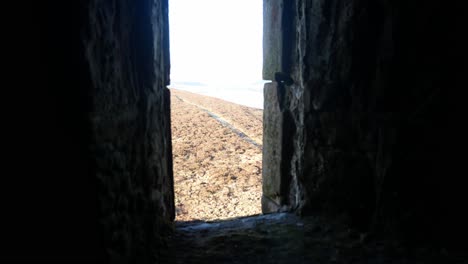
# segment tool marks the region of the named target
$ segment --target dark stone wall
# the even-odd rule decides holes
[[[89,26],[84,38],[84,46],[93,84],[92,111],[90,116],[92,124],[94,141],[92,148],[93,155],[96,159],[102,214],[107,248],[111,257],[111,261],[125,259],[131,262],[145,262],[159,246],[158,238],[163,230],[170,227],[170,222],[174,219],[170,129],[169,90],[165,87],[168,83],[168,60],[167,11],[167,3],[163,1],[94,1],[89,6]]]
[[[86,1],[39,1],[21,4],[10,12],[18,15],[10,20],[12,35],[6,34],[13,45],[8,51],[12,57],[6,74],[11,80],[2,105],[7,143],[3,150],[6,154],[2,163],[6,180],[3,185],[8,190],[2,191],[2,246],[0,259],[95,262],[104,263],[158,263],[160,250],[163,244],[164,231],[169,233],[174,216],[170,128],[168,78],[169,74],[167,1],[151,0],[132,1],[118,0],[90,0]]]
[[[286,84],[285,79],[275,80],[273,76],[263,77],[277,82],[285,91],[286,109],[281,112],[290,114],[293,120],[281,133],[293,135],[281,140],[294,148],[288,175],[290,188],[280,194],[288,198],[284,204],[301,213],[308,214],[320,211],[347,218],[349,223],[360,229],[417,243],[431,242],[442,246],[457,245],[466,234],[462,209],[467,197],[463,190],[464,180],[456,170],[461,163],[455,147],[460,138],[454,116],[463,81],[465,52],[462,44],[461,7],[436,1],[303,0],[291,1],[277,1],[281,7],[282,34],[290,36],[280,39],[283,49],[279,54],[266,52],[265,56],[282,56],[282,65],[265,65],[264,73],[270,74],[277,68],[284,72],[278,76],[291,76],[294,84]]]

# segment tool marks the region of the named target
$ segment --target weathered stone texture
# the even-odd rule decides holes
[[[282,198],[281,185],[283,183],[281,177],[281,168],[282,152],[283,148],[282,143],[283,135],[282,131],[283,127],[283,114],[281,111],[278,93],[280,88],[277,83],[267,83],[264,87],[264,100],[265,104],[264,109],[263,123],[264,127],[263,142],[263,155],[262,172],[263,176],[262,187],[262,209],[263,213],[276,212],[282,203],[281,198]]]
[[[20,179],[19,183],[11,185],[15,193],[13,197],[25,197],[11,202],[12,213],[5,213],[9,232],[2,231],[2,244],[8,245],[5,252],[1,250],[0,259],[41,260],[45,262],[116,263],[158,263],[159,250],[163,250],[163,233],[170,232],[174,218],[170,129],[169,92],[166,88],[169,74],[168,4],[166,0],[94,0],[72,1],[48,0],[23,3],[30,6],[14,10],[33,10],[20,16],[26,26],[16,28],[24,46],[15,53],[27,55],[17,58],[19,74],[15,79],[21,83],[21,89],[10,89],[19,94],[9,97],[16,112],[11,114],[16,133],[10,137],[13,144],[10,154],[12,161],[8,162],[16,171],[11,178]]]
[[[264,0],[263,22],[264,26],[263,43],[263,80],[274,80],[274,73],[282,71],[283,45],[283,28],[282,24],[283,12],[283,0]]]
[[[289,106],[285,104],[291,100],[287,97],[291,93],[286,91],[292,89],[279,79],[277,81],[265,84],[264,91],[264,107],[263,164],[262,177],[263,181],[262,208],[263,213],[268,213],[287,210],[296,205],[295,201],[298,190],[292,187],[298,186],[290,183],[297,180],[291,169],[291,161],[293,153],[293,137],[296,132],[296,127]]]
[[[89,7],[89,25],[84,42],[86,54],[93,83],[91,116],[94,141],[92,149],[97,165],[96,175],[100,183],[100,199],[102,211],[101,221],[105,229],[106,246],[112,262],[125,261],[142,263],[158,259],[149,259],[162,244],[158,240],[164,229],[170,230],[171,222],[174,218],[172,167],[170,128],[169,91],[165,87],[168,83],[168,68],[167,1],[139,1],[123,1],[91,1]]]
[[[292,131],[292,153],[289,172],[291,179],[290,188],[282,194],[291,197],[285,203],[305,214],[319,210],[347,217],[355,226],[365,230],[371,229],[391,235],[410,237],[420,241],[437,241],[448,236],[441,231],[447,220],[433,214],[433,210],[455,213],[456,209],[443,208],[443,204],[459,204],[458,198],[462,194],[444,196],[441,188],[455,188],[455,178],[438,186],[440,176],[449,162],[444,153],[448,153],[450,144],[442,139],[451,137],[441,127],[447,124],[445,109],[449,109],[444,92],[448,84],[456,85],[459,76],[455,67],[452,72],[444,67],[452,64],[456,53],[450,47],[455,42],[446,42],[441,39],[454,40],[457,34],[448,7],[443,8],[434,1],[405,4],[399,1],[297,0],[284,2],[283,8],[287,10],[279,20],[294,19],[289,23],[284,24],[278,36],[290,31],[295,33],[283,41],[294,44],[290,47],[290,63],[283,63],[283,74],[292,76],[293,84],[286,87],[284,106],[291,114],[291,123],[286,126]],[[264,34],[272,34],[276,29],[269,29]],[[282,50],[283,57],[289,54]],[[269,40],[275,36],[264,36]]]

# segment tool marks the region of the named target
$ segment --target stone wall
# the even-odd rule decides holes
[[[10,24],[14,27],[12,38],[16,43],[9,53],[15,56],[9,68],[14,70],[14,74],[8,74],[14,83],[6,94],[7,102],[2,104],[8,116],[6,120],[9,145],[3,148],[8,154],[6,174],[1,175],[12,180],[4,184],[11,192],[2,192],[2,199],[7,205],[2,213],[2,244],[7,245],[0,250],[0,259],[39,260],[67,262],[71,260],[87,263],[158,263],[164,232],[170,232],[174,216],[170,128],[169,93],[167,88],[169,72],[168,39],[168,5],[166,0],[114,0],[56,1],[51,0],[22,3]]]
[[[281,25],[274,29],[266,29],[264,56],[283,57],[264,64],[264,78],[276,82],[265,86],[265,95],[284,90],[284,103],[277,100],[265,100],[265,109],[279,109],[278,105],[285,105],[276,115],[290,114],[292,122],[282,126],[281,138],[268,132],[268,126],[275,127],[281,118],[266,119],[264,141],[281,141],[293,147],[292,154],[280,150],[282,157],[275,159],[289,159],[288,172],[283,171],[284,166],[271,167],[277,172],[264,171],[264,181],[268,182],[274,177],[290,185],[276,196],[281,196],[279,207],[286,206],[303,214],[308,214],[320,211],[347,218],[349,222],[360,229],[422,242],[430,241],[442,244],[456,243],[454,237],[462,238],[461,231],[466,231],[462,224],[461,201],[467,199],[458,186],[463,185],[462,179],[454,174],[454,160],[452,139],[456,139],[454,124],[448,117],[457,97],[454,88],[461,87],[461,68],[456,63],[463,50],[459,38],[461,30],[455,8],[433,1],[390,1],[324,0],[267,1],[263,4],[271,4],[281,10],[266,9],[265,26]],[[271,157],[264,152],[264,167],[274,166]],[[273,192],[264,189],[264,196],[271,198]],[[267,34],[280,30],[279,38]],[[278,210],[270,205],[264,207],[267,211]],[[278,16],[282,23],[270,22]],[[285,82],[290,76],[292,83]]]
[[[85,34],[84,45],[93,83],[92,111],[91,116],[94,143],[92,147],[93,154],[96,158],[102,214],[102,219],[111,262],[123,259],[130,261],[144,262],[159,245],[157,239],[163,228],[167,229],[174,217],[172,170],[172,157],[170,131],[169,91],[165,86],[169,84],[168,75],[168,47],[167,22],[168,8],[166,1],[93,1],[89,7],[89,27]]]

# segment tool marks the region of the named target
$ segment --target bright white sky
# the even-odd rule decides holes
[[[169,17],[171,57],[171,82],[199,82],[213,84],[228,82],[232,84],[239,84],[261,80],[262,76],[262,0],[169,0]]]

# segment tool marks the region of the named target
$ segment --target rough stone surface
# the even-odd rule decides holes
[[[340,220],[314,216],[301,218],[292,214],[279,213],[221,221],[205,222],[185,222],[176,224],[176,231],[169,241],[169,249],[162,257],[166,263],[294,263],[302,264],[311,263],[325,264],[332,263],[348,264],[353,263],[359,264],[376,263],[394,264],[413,263],[464,263],[463,255],[458,252],[438,251],[428,247],[420,247],[413,249],[409,249],[395,241],[381,239],[372,241],[364,234],[343,224]]]
[[[283,39],[282,21],[283,15],[283,0],[264,0],[263,22],[264,26],[263,43],[263,80],[274,80],[274,73],[282,71]]]
[[[278,37],[287,32],[295,32],[289,39],[291,64],[283,64],[283,75],[291,75],[293,82],[286,89],[285,104],[292,116],[293,136],[293,154],[290,160],[291,185],[289,189],[290,205],[305,214],[320,211],[344,215],[356,226],[364,230],[373,230],[422,242],[432,241],[441,244],[455,243],[444,238],[455,235],[452,230],[449,235],[443,231],[450,220],[441,218],[440,211],[457,216],[457,205],[464,193],[459,191],[443,196],[443,190],[457,189],[455,182],[461,184],[462,180],[451,177],[450,181],[440,185],[440,177],[447,174],[445,169],[449,163],[450,142],[441,139],[450,137],[444,128],[448,123],[445,110],[449,108],[444,91],[449,84],[457,86],[456,68],[449,70],[444,67],[452,64],[456,54],[448,51],[457,34],[448,6],[443,8],[435,1],[407,4],[397,1],[299,0],[285,2],[282,20],[292,19],[292,23],[284,24]],[[461,221],[455,220],[460,231],[466,230]],[[276,29],[266,29],[264,34],[272,34]],[[289,54],[283,50],[283,57]],[[274,18],[264,18],[268,22]],[[269,39],[275,36],[264,36]]]
[[[128,261],[141,263],[158,261],[150,258],[161,244],[159,240],[164,229],[169,230],[175,213],[173,192],[169,90],[165,87],[168,83],[168,46],[167,23],[168,6],[166,1],[141,1],[137,3],[129,1],[92,1],[89,6],[89,25],[84,42],[87,59],[93,83],[92,94],[92,111],[91,116],[94,143],[91,147],[97,164],[96,175],[100,185],[99,194],[106,248],[112,262]],[[115,25],[132,25],[116,29]]]
[[[285,104],[286,100],[285,96],[287,87],[281,82],[274,82],[265,84],[264,91],[264,131],[263,166],[264,170],[262,175],[263,183],[262,209],[263,213],[267,213],[290,210],[290,198],[291,169],[290,162],[293,148],[292,147],[293,142],[292,137],[295,127],[292,123],[291,114]]]
[[[19,182],[10,185],[16,199],[11,204],[12,212],[3,214],[7,224],[2,225],[2,243],[8,247],[0,249],[0,259],[32,260],[48,262],[111,263],[158,263],[157,253],[163,244],[163,232],[170,232],[174,216],[170,128],[169,93],[166,87],[169,74],[167,0],[151,0],[134,1],[120,0],[97,0],[67,1],[50,0],[27,2],[31,5],[13,10],[24,10],[25,25],[15,28],[26,45],[15,53],[26,55],[16,59],[21,66],[15,79],[21,83],[10,98],[18,111],[12,115],[12,145],[9,164],[17,171],[11,176]],[[10,230],[4,232],[3,226]]]
[[[274,212],[278,210],[281,204],[281,178],[282,142],[283,114],[280,108],[280,104],[278,96],[279,92],[279,88],[277,83],[266,83],[264,89],[264,112],[263,121],[264,119],[263,154],[262,167],[264,168],[262,172],[262,212],[265,213]]]

